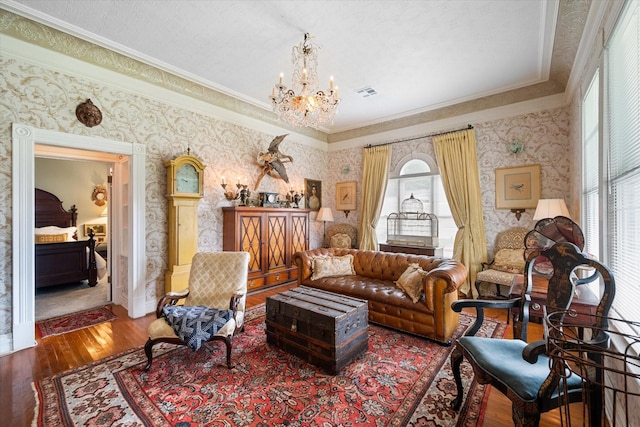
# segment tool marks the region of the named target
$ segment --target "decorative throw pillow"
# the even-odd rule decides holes
[[[330,242],[330,247],[335,248],[351,248],[351,239],[349,235],[342,233],[338,233],[331,237]]]
[[[35,234],[35,244],[42,244],[62,242],[67,242],[67,233],[63,233],[61,234]]]
[[[67,237],[66,241],[70,241],[74,240],[74,236],[77,231],[77,227],[66,227],[48,226],[44,226],[46,227],[35,228],[35,235],[55,235],[65,233],[67,233]]]
[[[501,249],[495,254],[494,263],[492,267],[495,270],[518,274],[523,274],[525,264],[524,255],[524,249]]]
[[[411,263],[395,283],[401,289],[410,297],[414,303],[418,302],[422,294],[423,289],[422,284],[422,280],[427,273],[416,263]]]
[[[312,262],[312,273],[311,280],[314,280],[326,277],[331,277],[349,275],[355,275],[355,271],[353,265],[353,254],[346,254],[348,255],[340,256],[315,257]]]

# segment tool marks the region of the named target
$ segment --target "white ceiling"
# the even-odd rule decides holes
[[[378,123],[546,81],[549,76],[558,7],[558,0],[315,1],[99,0],[18,0],[2,2],[26,16],[181,75],[270,110],[268,97],[281,71],[285,76],[285,84],[290,85],[292,47],[302,41],[305,32],[310,32],[321,47],[318,74],[323,89],[332,75],[340,89],[341,103],[333,125],[323,130],[332,133]],[[367,86],[379,93],[366,99],[354,92]]]

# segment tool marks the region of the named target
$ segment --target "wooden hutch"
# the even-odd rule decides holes
[[[309,209],[249,207],[241,206],[223,207],[223,251],[247,251],[250,255],[248,281],[248,288],[249,292],[297,280],[297,267],[292,264],[292,256],[295,252],[309,249]]]

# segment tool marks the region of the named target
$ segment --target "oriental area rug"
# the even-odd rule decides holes
[[[57,335],[93,326],[98,324],[115,320],[118,317],[112,312],[108,306],[103,306],[53,318],[36,322],[36,328],[41,338],[54,335]]]
[[[421,338],[373,325],[369,329],[369,348],[334,377],[296,357],[267,344],[264,320],[264,306],[259,313],[252,313],[244,331],[235,337],[232,357],[233,369],[227,369],[224,346],[221,342],[211,342],[195,352],[183,346],[159,345],[154,348],[153,366],[149,372],[144,371],[146,360],[143,349],[139,348],[46,378],[33,384],[36,396],[35,426],[123,425],[150,426],[319,426],[475,426],[482,422],[485,387],[472,381],[473,373],[466,361],[462,365],[462,374],[465,384],[465,401],[459,413],[449,407],[456,390],[448,358],[454,346],[445,347]],[[503,336],[507,325],[487,320],[481,334],[487,336]],[[460,335],[474,319],[462,314],[454,338]]]

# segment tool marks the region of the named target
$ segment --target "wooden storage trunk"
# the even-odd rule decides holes
[[[267,342],[295,355],[333,374],[337,373],[368,347],[368,305],[367,301],[311,288],[299,287],[266,298],[266,326]]]

